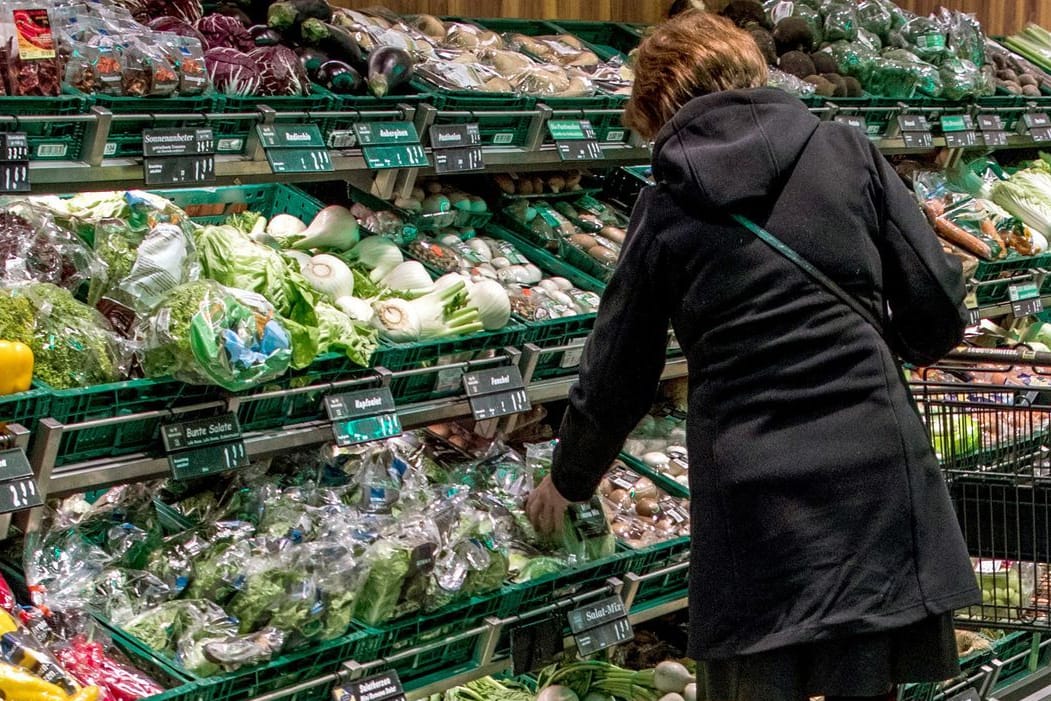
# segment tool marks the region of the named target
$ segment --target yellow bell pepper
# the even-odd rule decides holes
[[[70,697],[63,689],[40,678],[25,670],[10,664],[0,662],[0,691],[6,701],[66,701]]]
[[[0,396],[28,390],[31,385],[34,363],[33,351],[25,343],[0,340]]]

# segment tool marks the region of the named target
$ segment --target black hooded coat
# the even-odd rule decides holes
[[[688,440],[692,522],[690,588],[691,654],[698,659],[721,659],[823,639],[892,629],[980,601],[980,595],[938,463],[894,355],[912,363],[931,363],[959,343],[966,320],[960,266],[948,259],[907,187],[861,131],[846,125],[818,121],[797,99],[777,90],[767,88],[711,94],[690,101],[658,135],[654,152],[655,186],[644,190],[634,210],[629,235],[583,357],[553,465],[554,485],[570,500],[584,500],[591,495],[624,439],[650,407],[663,368],[669,321],[689,363]],[[743,213],[786,243],[886,321],[883,338],[868,322],[757,237],[728,218]]]

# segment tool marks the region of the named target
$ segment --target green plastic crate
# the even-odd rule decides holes
[[[911,683],[900,685],[898,689],[898,701],[931,701],[934,695],[936,688],[936,684],[930,683]]]
[[[688,561],[690,552],[690,537],[684,536],[665,541],[645,548],[632,551],[632,557],[628,566],[629,572],[639,576],[651,574]],[[688,568],[682,568],[661,575],[644,579],[640,582],[632,604],[632,611],[643,610],[688,596]]]
[[[993,642],[992,657],[1001,661],[1003,665],[995,688],[999,689],[1016,682],[1038,670],[1039,666],[1041,634],[1028,631],[1014,631]]]
[[[336,96],[319,85],[311,84],[311,91],[309,95],[259,97],[255,96],[225,96],[222,103],[222,112],[229,114],[256,112],[260,106],[267,106],[278,112],[289,112],[304,113],[298,117],[277,117],[275,122],[285,124],[318,124],[320,128],[325,122],[325,117],[311,113],[332,111],[336,102]],[[248,138],[257,123],[251,120],[239,119],[222,119],[211,123],[216,139],[217,154],[238,154],[243,152]]]
[[[628,212],[632,211],[643,188],[653,184],[651,166],[630,166],[615,169],[606,176],[603,183],[602,198],[612,202]]]
[[[243,431],[259,431],[287,426],[325,418],[324,397],[331,392],[331,383],[367,377],[371,371],[356,365],[346,355],[331,353],[319,357],[306,368],[291,372],[273,381],[244,392],[238,410],[239,421]],[[282,390],[297,389],[311,386],[314,390],[285,395]],[[254,395],[280,392],[277,396],[254,400],[250,399]]]
[[[198,677],[182,669],[179,663],[151,649],[141,641],[116,627],[106,624],[115,639],[131,656],[136,664],[148,663],[163,667],[171,674],[184,676],[193,682],[195,697],[198,701],[237,701],[276,691],[337,672],[345,661],[367,661],[376,658],[377,642],[370,633],[356,629],[341,637],[333,640],[304,646],[288,652],[265,664],[247,667],[228,673],[206,678]],[[328,698],[335,681],[334,677],[322,684],[294,695],[282,696],[283,701],[303,701]]]
[[[143,115],[141,119],[123,120],[113,119],[104,152],[105,157],[131,157],[142,156],[142,130],[153,128],[176,128],[184,126],[209,126],[204,114],[220,111],[223,103],[222,96],[210,93],[196,96],[142,97],[113,96],[98,94],[92,96],[96,106],[104,108],[118,115],[132,114]],[[155,120],[149,116],[165,114],[201,114],[200,119],[176,120]]]
[[[280,183],[162,190],[155,193],[165,196],[187,212],[193,221],[202,225],[221,224],[229,215],[245,211],[257,211],[268,217],[283,213],[295,216],[308,223],[326,205],[298,188]]]
[[[619,547],[617,552],[607,557],[564,569],[564,570],[522,583],[510,585],[510,589],[516,592],[517,604],[517,611],[522,612],[568,597],[584,592],[601,588],[609,578],[623,577],[630,569],[635,557],[635,552]]]
[[[66,425],[145,412],[167,411],[223,399],[222,389],[212,386],[191,385],[168,378],[134,380],[63,390],[48,388],[51,398],[48,416]],[[160,449],[159,429],[167,417],[152,416],[102,426],[63,432],[55,465],[63,465],[98,458],[117,457],[133,453]],[[220,413],[219,407],[181,413],[178,418],[187,419]]]
[[[404,105],[415,107],[427,100],[428,96],[425,92],[410,85],[402,87],[396,94],[379,97],[368,95],[347,95],[335,94],[328,109],[334,112],[369,112],[398,110],[399,106]],[[353,133],[354,124],[361,121],[392,121],[402,119],[401,117],[387,117],[382,119],[370,117],[363,118],[357,115],[346,117],[325,116],[319,121],[319,125],[330,148],[350,148],[357,144]]]
[[[487,617],[505,618],[516,612],[518,601],[515,591],[505,587],[495,591],[451,604],[435,612],[409,615],[395,621],[365,628],[378,642],[378,658],[389,658],[418,647],[419,652],[399,658],[387,667],[396,669],[403,681],[417,680],[436,673],[448,672],[448,676],[459,670],[467,669],[476,663],[475,656],[479,641],[486,633],[480,632],[469,635],[460,635],[483,626]]]
[[[1004,130],[1010,132],[1014,131],[1018,121],[1025,112],[1027,101],[1031,99],[1024,96],[1005,94],[1001,95],[981,97],[976,101],[980,108],[988,108],[994,110],[1000,117]]]
[[[856,115],[866,118],[867,133],[871,137],[880,137],[886,132],[892,120],[900,110],[900,104],[910,102],[904,100],[866,96],[853,98],[821,98],[827,102],[834,105],[838,108],[837,115]]]
[[[532,230],[529,226],[518,221],[504,211],[498,214],[500,224],[520,238],[533,245],[549,252],[557,251],[559,258],[580,272],[604,284],[612,276],[613,268],[599,262],[582,250],[572,245],[567,241],[559,237],[553,240],[546,240]],[[548,200],[557,198],[546,194],[542,196],[530,196],[529,199],[543,199]],[[578,196],[586,193],[578,192],[570,194]]]
[[[30,430],[35,426],[37,420],[49,414],[51,395],[47,388],[41,387],[38,383],[34,383],[30,390],[21,392],[0,396],[0,424],[13,423],[18,424]]]
[[[54,115],[56,119],[45,122],[24,123],[0,122],[0,131],[22,131],[27,134],[31,160],[78,160],[82,157],[83,139],[87,129],[88,122],[63,121],[60,117],[87,114],[95,102],[93,97],[81,94],[65,94],[52,97],[40,97],[0,96],[0,114],[17,116],[42,115]]]
[[[510,324],[500,331],[485,331],[457,338],[429,340],[415,343],[395,344],[382,339],[378,358],[374,355],[374,364],[382,366],[394,372],[423,368],[435,368],[434,371],[392,378],[391,389],[396,402],[419,402],[454,396],[462,394],[462,369],[444,370],[437,366],[453,363],[483,360],[496,356],[501,349],[508,347],[520,348],[526,335],[526,327],[516,324]]]
[[[612,22],[601,22],[577,20],[556,20],[555,25],[565,33],[575,36],[599,56],[603,61],[607,61],[616,56],[625,57],[638,47],[642,38],[638,33],[624,24]]]
[[[619,457],[630,469],[652,480],[658,487],[672,496],[682,498],[689,498],[689,492],[688,488],[665,474],[648,466],[638,457],[623,451]]]
[[[511,93],[488,92],[468,90],[447,90],[421,78],[412,80],[412,86],[427,95],[427,101],[438,111],[433,124],[440,125],[478,123],[482,146],[522,146],[526,145],[531,120],[529,116],[507,114],[513,112],[528,112],[535,109],[536,101],[533,97]]]
[[[513,243],[523,255],[547,274],[566,278],[580,289],[601,294],[605,288],[604,284],[584,274],[548,252],[533,245],[500,226],[491,225],[484,230],[486,235]],[[523,320],[527,330],[524,342],[536,344],[541,347],[556,347],[590,335],[597,315],[593,313],[566,318],[537,321]],[[532,379],[543,379],[575,373],[579,362],[579,357],[574,363],[572,354],[562,352],[541,354]]]
[[[347,191],[354,202],[363,204],[374,211],[393,211],[407,224],[402,233],[402,238],[409,241],[415,238],[417,232],[432,233],[451,227],[479,229],[487,225],[493,217],[493,212],[470,212],[455,208],[447,212],[428,214],[410,211],[396,207],[393,203],[358,188],[350,187]]]

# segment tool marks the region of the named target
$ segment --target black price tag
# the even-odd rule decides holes
[[[981,701],[981,698],[978,692],[972,686],[962,692],[953,696],[948,698],[946,701]]]
[[[1030,137],[1036,142],[1043,143],[1051,141],[1051,127],[1038,127],[1030,130]]]
[[[982,115],[978,115],[978,128],[983,131],[1003,131],[1004,129],[1002,120],[999,114],[984,114]]]
[[[6,514],[41,506],[43,502],[39,494],[33,473],[25,453],[20,449],[0,450],[0,514]]]
[[[551,136],[556,143],[561,161],[595,160],[601,160],[605,157],[602,149],[596,138],[594,129],[589,120],[550,120],[546,123]]]
[[[846,124],[859,129],[866,133],[868,130],[866,119],[860,115],[838,115],[834,118],[836,122]]]
[[[902,115],[896,118],[906,148],[933,148],[933,138],[931,134],[931,126],[923,115]]]
[[[473,146],[464,148],[446,149],[434,152],[434,161],[435,173],[440,174],[477,171],[485,169],[483,150],[480,146]]]
[[[143,153],[144,181],[146,185],[153,186],[206,184],[216,181],[214,160],[215,144],[213,130],[205,128],[187,128],[183,129],[151,129],[143,131]]]
[[[236,414],[227,413],[219,416],[176,423],[163,426],[161,434],[174,480],[184,480],[228,471],[248,465],[248,455]]]
[[[1008,134],[1004,131],[982,131],[982,139],[985,145],[994,147],[999,146],[1006,146],[1008,143]]]
[[[1033,140],[1037,142],[1044,142],[1051,141],[1051,120],[1047,113],[1041,113],[1037,112],[1024,114],[1016,127],[1018,132],[1023,135],[1027,135]]]
[[[1041,312],[1043,308],[1039,288],[1035,282],[1009,285],[1008,290],[1012,309],[1012,313],[1015,318],[1023,318]]]
[[[968,311],[968,324],[972,326],[979,324],[983,318],[981,309],[977,308],[969,308]]]
[[[474,123],[462,124],[436,125],[429,128],[430,146],[435,150],[458,148],[481,145],[481,139],[478,124]]]
[[[597,652],[631,640],[634,636],[626,608],[618,594],[576,609],[569,613],[569,624],[580,656],[588,656]]]
[[[485,420],[530,410],[531,406],[520,371],[516,366],[503,367],[464,373],[462,382],[475,420]]]
[[[313,124],[272,124],[256,126],[257,132],[272,170],[275,174],[293,173],[332,172],[334,168],[326,144],[318,126]]]
[[[947,148],[965,148],[977,145],[977,134],[973,131],[952,131],[944,133]]]
[[[362,679],[334,689],[332,693],[335,701],[405,701],[404,689],[397,672],[393,670],[385,673],[368,677]]]
[[[399,436],[403,432],[390,389],[385,387],[330,396],[325,398],[326,411],[332,424],[334,437],[337,444],[342,447]]]
[[[0,193],[18,193],[30,191],[29,145],[26,134],[21,132],[0,133],[0,179]]]
[[[510,643],[513,674],[518,675],[532,673],[560,660],[564,652],[563,629],[564,625],[561,616],[553,615],[513,628],[510,633]]]

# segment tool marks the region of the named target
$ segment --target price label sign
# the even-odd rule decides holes
[[[213,130],[206,128],[186,128],[182,129],[149,129],[142,131],[144,180],[146,185],[153,186],[206,184],[216,181],[214,156],[216,148]]]
[[[1043,308],[1038,286],[1033,282],[1011,285],[1007,288],[1014,318],[1022,318],[1041,312]]]
[[[334,689],[332,693],[334,701],[405,701],[406,698],[402,683],[396,671],[392,671],[368,677]]]
[[[571,611],[568,616],[570,628],[580,656],[588,656],[600,651],[631,640],[634,636],[628,613],[619,595],[615,595]]]
[[[1051,141],[1051,120],[1047,113],[1034,112],[1024,114],[1018,123],[1017,129],[1022,135],[1027,135],[1036,142],[1046,142]]]
[[[329,396],[325,398],[326,411],[331,422],[336,443],[342,447],[399,436],[403,432],[390,389],[383,387]]]
[[[860,129],[867,134],[868,130],[866,119],[860,115],[837,115],[834,119],[834,121]]]
[[[923,115],[902,115],[896,118],[906,148],[933,148],[933,138],[931,134],[931,126]]]
[[[555,142],[562,161],[601,160],[604,156],[601,146],[597,140],[594,129],[589,120],[551,120],[547,122],[548,131]]]
[[[558,661],[562,658],[564,650],[563,631],[564,625],[562,615],[552,615],[513,628],[510,633],[512,669],[515,675],[528,674],[534,672]]]
[[[429,131],[431,147],[434,153],[434,164],[436,173],[441,174],[483,170],[485,166],[478,123],[470,124],[440,125],[432,126]]]
[[[0,193],[22,193],[31,191],[29,160],[29,148],[27,136],[22,132],[0,133]]]
[[[248,465],[248,455],[236,414],[226,413],[218,416],[169,424],[162,427],[161,435],[164,448],[168,455],[169,464],[174,480],[185,480],[228,471]]]
[[[529,411],[531,406],[520,371],[515,365],[464,373],[462,381],[475,420],[484,420]]]
[[[362,153],[368,167],[375,170],[425,167],[431,165],[420,142],[420,137],[413,123],[402,121],[395,122],[359,123],[354,125],[357,142],[362,148]]]
[[[276,174],[291,173],[332,172],[334,168],[326,144],[318,126],[313,124],[268,124],[256,126],[258,138],[263,147],[272,171]]]
[[[977,144],[977,136],[972,118],[968,115],[949,115],[940,118],[941,128],[948,148],[967,148]]]
[[[11,513],[42,506],[43,502],[38,491],[34,476],[25,453],[20,449],[0,450],[0,514]]]
[[[996,114],[978,115],[978,127],[980,131],[983,142],[988,146],[1005,146],[1008,142],[1008,135],[1004,128],[1002,120],[1000,116]]]

